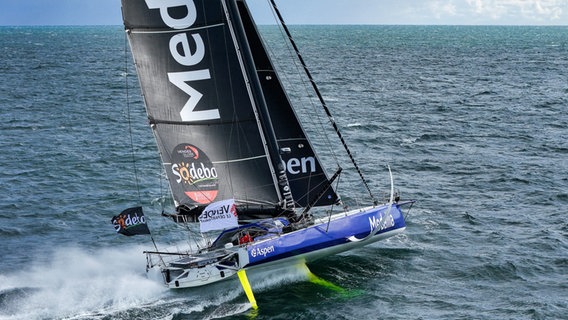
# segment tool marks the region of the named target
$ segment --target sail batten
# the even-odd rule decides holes
[[[226,164],[244,162],[251,161],[255,161],[261,159],[267,159],[267,158],[266,154],[260,154],[262,155],[253,156],[245,158],[234,159],[218,160],[211,160],[211,163],[215,165],[222,165]],[[173,164],[170,162],[163,162],[164,167],[165,166],[170,166]]]
[[[205,29],[209,29],[217,27],[222,27],[225,25],[222,23],[217,23],[219,24],[214,24],[205,26],[189,28],[181,29],[149,29],[151,28],[145,29],[128,29],[128,31],[132,33],[145,34],[167,34],[178,33],[183,32],[198,31]]]
[[[149,119],[149,124],[158,124],[175,125],[179,125],[183,126],[190,125],[194,126],[199,125],[209,126],[214,125],[220,125],[233,124],[236,122],[234,121],[228,121],[230,120],[222,121],[217,121],[213,120],[197,122],[191,121],[168,120],[154,119],[153,118]],[[256,121],[256,119],[239,119],[238,123],[251,122]]]
[[[212,163],[217,164],[232,163],[237,162],[241,162],[259,159],[261,158],[265,158],[268,157],[264,154],[262,155],[260,155],[246,158],[238,159],[230,159],[222,161],[212,161]]]

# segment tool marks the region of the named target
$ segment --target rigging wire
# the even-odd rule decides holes
[[[307,119],[311,120],[310,125],[312,122],[317,137],[322,137],[330,155],[332,156],[337,166],[340,166],[340,162],[337,156],[337,154],[330,139],[322,119],[318,114],[321,110],[317,108],[313,100],[313,93],[308,90],[308,86],[304,77],[298,76],[298,80],[302,83],[302,88],[305,92],[309,106],[312,108],[313,116],[311,116],[309,111],[306,112],[307,118],[298,117],[298,119],[301,123],[305,123]],[[293,74],[298,75],[302,74],[297,59],[291,58],[290,60],[293,64],[297,72]],[[283,41],[290,56],[293,57],[296,55],[290,45],[289,41]],[[282,72],[284,73],[280,76],[286,79],[290,87],[293,88],[293,80],[291,80],[287,72]],[[277,23],[277,26],[283,39],[286,39],[287,37],[280,24]],[[276,22],[278,22],[278,18],[273,7],[269,5],[271,11]],[[276,58],[276,55],[270,46],[266,45],[272,56]],[[280,65],[279,59],[274,59],[273,64]],[[280,66],[279,69],[284,70],[285,68]]]
[[[274,0],[270,0],[273,8],[290,42],[294,49],[299,60],[303,67],[304,71],[310,82],[321,104],[333,127],[337,135],[348,155],[351,161],[359,175],[366,189],[374,203],[378,203],[372,192],[367,182],[354,158],[343,137],[325,101],[318,88],[316,83],[309,70],[287,26],[284,21],[282,16]]]
[[[335,204],[332,204],[330,209],[329,211],[328,218],[328,222],[326,228],[326,234],[329,230],[330,222],[331,222],[331,218],[334,207]],[[337,179],[336,183],[336,187],[337,193],[339,188],[340,182],[340,180],[341,176],[338,176]]]
[[[127,111],[126,116],[128,125],[128,129],[130,141],[132,164],[134,172],[135,184],[136,186],[139,203],[141,203],[141,196],[139,183],[139,179],[137,169],[134,146],[132,129],[130,104],[129,85],[129,80],[128,76],[129,72],[128,63],[128,44],[127,35],[124,38],[125,41],[124,46],[124,53],[125,61],[124,59],[125,67],[125,80],[126,102]]]
[[[129,62],[128,41],[126,33],[125,32],[124,41],[124,49],[125,77],[126,104],[127,112],[126,116],[127,120],[130,142],[130,147],[135,180],[138,198],[138,203],[142,203],[138,173],[136,160],[134,146],[132,127],[131,116],[129,88],[129,70],[128,66]],[[151,232],[150,234],[151,240],[157,252],[158,248],[153,236]],[[163,260],[161,256],[159,257],[163,264]],[[131,30],[126,30],[127,33]]]

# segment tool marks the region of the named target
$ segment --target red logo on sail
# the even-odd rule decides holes
[[[213,202],[218,193],[219,187],[217,171],[205,153],[197,147],[190,144],[181,144],[175,147],[172,153],[172,160],[171,171],[177,184],[180,188],[182,192],[195,202],[199,204],[207,204]]]

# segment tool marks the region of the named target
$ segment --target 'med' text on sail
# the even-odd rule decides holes
[[[211,79],[211,77],[209,69],[202,69],[179,72],[172,72],[168,73],[168,77],[169,81],[188,95],[189,99],[180,111],[181,120],[187,122],[220,119],[219,109],[200,110],[196,111],[195,109],[203,95],[188,84],[188,82]],[[159,9],[162,20],[168,26],[173,29],[186,29],[191,27],[195,22],[197,18],[197,10],[193,0],[145,0],[149,9]],[[201,36],[198,32],[190,34],[195,50],[192,54],[189,43],[190,39],[187,32],[182,32],[172,36],[169,42],[169,49],[172,56],[179,64],[189,67],[194,66],[201,62],[205,54],[205,46]],[[183,17],[175,18],[170,15],[168,9],[183,6],[187,8],[187,14]],[[177,50],[181,46],[183,52]]]

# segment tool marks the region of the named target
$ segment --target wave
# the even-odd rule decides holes
[[[145,264],[139,247],[103,249],[94,252],[78,248],[64,248],[56,250],[49,263],[24,266],[20,272],[0,276],[0,319],[53,319],[87,317],[116,313],[156,301],[164,296],[164,287],[147,279],[139,268]]]
[[[76,247],[61,248],[55,251],[49,262],[32,265],[16,273],[0,275],[0,320],[31,319],[153,319],[190,318],[212,319],[229,317],[247,312],[253,312],[236,278],[202,288],[170,290],[161,284],[147,278],[143,269],[145,263],[142,247],[131,246],[127,247],[98,249],[94,251]],[[309,277],[307,269],[294,266],[270,271],[249,271],[249,279],[258,298],[264,293],[291,283],[308,281]]]

